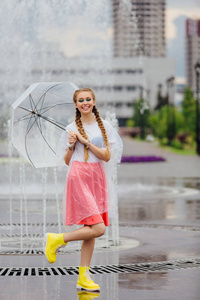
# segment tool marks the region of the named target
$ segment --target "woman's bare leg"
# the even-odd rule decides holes
[[[81,262],[80,266],[89,266],[91,261],[92,256],[94,248],[95,240],[95,238],[93,238],[89,240],[83,240],[81,250]]]
[[[102,236],[105,232],[105,227],[104,223],[101,223],[97,224],[89,226],[85,226],[71,232],[65,233],[63,237],[65,243],[72,241],[83,240],[90,240],[94,238]]]

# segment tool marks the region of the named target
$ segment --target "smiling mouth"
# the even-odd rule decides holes
[[[86,110],[90,108],[90,106],[88,105],[86,106],[85,106],[80,107],[84,110]]]

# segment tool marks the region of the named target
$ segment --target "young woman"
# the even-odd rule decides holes
[[[123,147],[121,139],[114,128],[106,121],[100,117],[95,105],[95,95],[92,89],[88,88],[83,88],[78,90],[74,94],[73,99],[76,109],[75,121],[68,125],[65,133],[62,137],[61,144],[64,150],[64,161],[70,167],[68,172],[63,200],[63,213],[64,225],[67,226],[75,224],[84,226],[76,230],[61,234],[47,233],[46,240],[45,255],[50,263],[56,262],[56,254],[59,248],[65,246],[68,242],[82,240],[81,255],[81,263],[79,269],[79,278],[77,284],[77,288],[89,291],[100,291],[100,286],[92,281],[89,274],[89,268],[93,252],[95,242],[95,238],[102,236],[105,232],[106,226],[109,226],[108,212],[116,210],[115,201],[116,194],[108,171],[112,172],[112,166],[120,161]]]

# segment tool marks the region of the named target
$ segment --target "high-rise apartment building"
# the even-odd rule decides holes
[[[186,71],[187,83],[195,92],[196,81],[196,77],[194,67],[198,60],[199,62],[200,60],[200,20],[187,19],[186,22]]]
[[[113,49],[115,57],[132,57],[141,55],[151,57],[165,57],[165,0],[112,0],[113,17],[114,37],[114,49]]]

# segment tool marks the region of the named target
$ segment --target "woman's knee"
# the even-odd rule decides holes
[[[106,227],[104,223],[101,223],[94,225],[93,229],[95,230],[95,237],[99,237],[103,235],[105,233]]]

